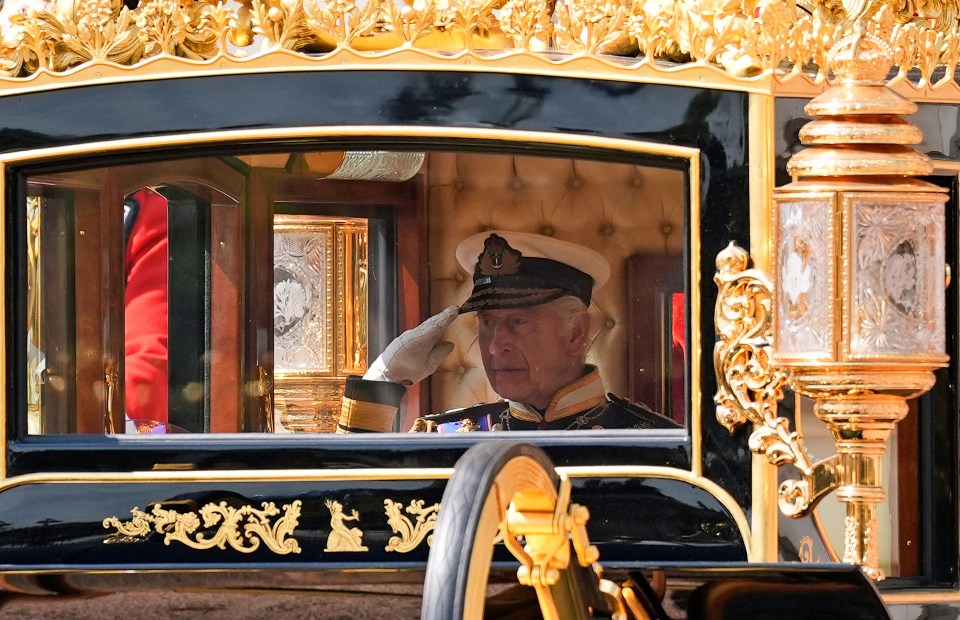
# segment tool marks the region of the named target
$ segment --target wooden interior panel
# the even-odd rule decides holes
[[[106,406],[106,391],[104,377],[106,352],[103,345],[105,338],[105,302],[104,293],[108,282],[103,245],[103,227],[100,222],[102,211],[100,192],[77,190],[74,194],[75,229],[74,233],[75,257],[76,265],[83,266],[83,285],[76,288],[76,433],[103,433],[105,428]],[[118,212],[117,220],[122,222]]]
[[[100,214],[102,274],[100,293],[103,299],[104,344],[103,359],[104,382],[106,386],[106,416],[104,424],[107,433],[124,433],[126,424],[124,408],[125,396],[124,370],[125,350],[125,249],[124,244],[108,243],[107,240],[123,239],[123,194],[119,189],[114,175],[106,174],[100,196]]]
[[[675,308],[674,295],[684,291],[682,256],[672,256],[639,254],[627,258],[628,349],[627,353],[628,375],[628,398],[645,404],[680,423],[684,422],[684,370],[686,366],[684,358],[685,342],[683,308]]]
[[[75,308],[74,227],[72,192],[63,190],[42,191],[40,219],[40,273],[39,294],[35,302],[39,304],[39,316],[31,316],[34,320],[39,319],[39,324],[31,325],[34,336],[40,335],[39,348],[44,354],[46,368],[41,386],[41,433],[59,434],[75,432],[76,422],[72,412],[77,387],[76,378]],[[35,377],[28,377],[28,381],[33,381]]]
[[[211,220],[211,291],[210,310],[213,320],[210,327],[211,356],[210,365],[216,370],[210,374],[210,431],[214,433],[235,432],[240,431],[241,393],[241,353],[245,336],[241,318],[243,314],[243,269],[245,257],[245,247],[242,226],[242,213],[240,207],[214,203],[212,207]]]

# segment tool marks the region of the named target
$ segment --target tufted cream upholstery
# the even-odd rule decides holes
[[[599,366],[608,390],[626,395],[627,377],[627,307],[625,258],[638,253],[679,255],[682,251],[684,228],[684,180],[681,172],[633,165],[577,160],[500,156],[466,153],[432,153],[426,167],[429,249],[430,307],[434,313],[451,304],[465,301],[472,283],[453,258],[457,244],[472,233],[499,228],[544,234],[586,245],[601,252],[611,264],[611,280],[595,294],[591,309],[593,330],[588,359]],[[438,411],[497,399],[486,380],[477,344],[475,314],[459,317],[448,334],[456,347],[432,379],[429,410]]]

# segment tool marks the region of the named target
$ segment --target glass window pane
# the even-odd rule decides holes
[[[497,152],[432,151],[421,153],[377,151],[327,153],[321,150],[180,159],[35,175],[26,179],[27,290],[27,421],[30,434],[99,433],[335,432],[348,376],[363,374],[398,334],[471,296],[475,273],[455,256],[461,240],[484,231],[499,230],[573,243],[598,254],[609,269],[609,281],[591,293],[585,363],[599,367],[598,399],[609,393],[644,404],[681,425],[687,420],[689,273],[686,269],[688,172],[675,161],[648,159],[642,163]],[[456,317],[444,336],[453,348],[428,379],[407,389],[400,411],[387,426],[405,432],[420,416],[512,397],[499,392],[474,311]]]

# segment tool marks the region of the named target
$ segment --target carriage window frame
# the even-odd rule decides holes
[[[388,144],[390,148],[414,148],[439,151],[492,152],[499,154],[535,154],[550,157],[583,158],[591,161],[655,165],[680,171],[685,181],[685,218],[698,213],[699,197],[697,192],[699,156],[695,149],[681,149],[683,157],[675,153],[645,152],[643,146],[625,150],[568,144],[518,145],[510,141],[490,140],[484,142],[439,140],[402,146],[387,139],[372,144]],[[170,450],[172,445],[220,444],[225,447],[239,436],[179,435],[144,437],[119,435],[92,435],[40,436],[27,434],[22,397],[18,390],[12,397],[17,415],[8,417],[7,442],[8,464],[18,461],[17,453],[29,453],[31,458],[21,461],[23,473],[37,470],[36,454],[46,445],[58,451],[62,448],[70,451],[108,441],[114,446],[138,445],[142,448],[155,448],[161,453]],[[656,445],[669,452],[671,457],[657,461],[689,469],[698,449],[696,445],[700,415],[691,409],[694,399],[691,388],[695,376],[701,375],[702,358],[698,364],[691,359],[691,369],[685,380],[688,397],[686,425],[678,430],[632,432],[626,431],[586,431],[595,436],[587,443],[631,445]],[[44,159],[32,157],[26,162],[17,162],[15,156],[3,162],[7,175],[19,190],[14,199],[18,201],[25,196],[26,179],[39,172],[62,171],[127,161],[141,154],[119,151],[96,157]],[[557,437],[554,433],[525,432],[524,437],[541,444],[567,445],[584,439]],[[16,265],[21,274],[25,252],[23,236],[14,233],[23,229],[17,221],[7,234],[11,248],[18,248]],[[19,382],[23,379],[20,361],[24,359],[23,343],[14,342],[8,351]],[[222,146],[207,145],[203,148],[190,148],[189,157],[223,155],[225,151]],[[156,161],[183,155],[181,148],[169,148],[156,151],[141,159]],[[245,444],[255,438],[273,443],[282,439],[261,433],[244,433],[241,441]],[[330,438],[312,434],[312,442],[343,441],[359,442],[361,438]],[[684,243],[684,265],[699,262],[689,260],[692,232],[688,232]],[[465,440],[469,444],[479,438],[447,439],[450,449],[459,450]],[[696,288],[686,304],[687,313],[698,303]],[[277,150],[273,144],[257,144],[256,153]],[[685,331],[689,346],[699,318]],[[703,278],[702,273],[692,277],[688,270],[686,286]],[[22,307],[9,318],[22,325]],[[407,437],[412,442],[434,441],[430,438]],[[366,437],[366,443],[379,444],[383,439]],[[15,290],[19,283],[8,281],[8,291]],[[342,142],[323,143],[325,147],[343,146]],[[695,196],[696,207],[691,207],[690,196]],[[228,149],[231,153],[248,151]],[[678,451],[666,446],[680,446]],[[70,465],[68,469],[84,469]],[[15,220],[21,219],[18,209]]]

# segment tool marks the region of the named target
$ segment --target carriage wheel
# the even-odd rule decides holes
[[[569,559],[557,568],[544,569],[545,564],[534,561],[515,538],[517,530],[507,526],[509,521],[520,523],[529,549],[545,539],[551,521],[571,522],[566,514],[555,516],[559,498],[560,510],[566,510],[569,498],[549,458],[538,448],[525,444],[504,444],[500,442],[483,442],[473,447],[457,462],[454,474],[446,487],[427,565],[421,617],[425,620],[483,619],[484,602],[495,538],[504,524],[504,543],[522,562],[518,577],[536,588],[544,618],[573,619],[592,618],[591,609],[611,603],[600,591],[596,574],[589,565],[595,560],[596,550],[586,544],[585,528],[586,510],[580,508],[582,536],[568,540],[569,529],[560,538],[554,533],[550,540],[558,542],[558,555]]]

